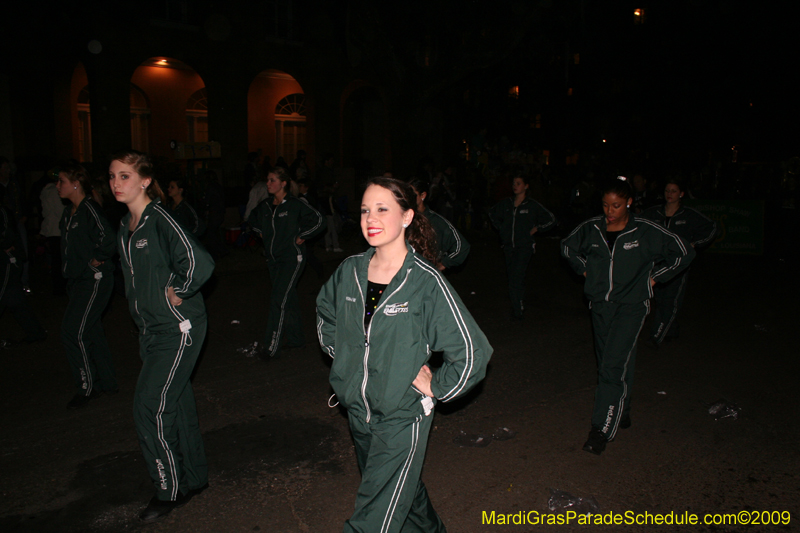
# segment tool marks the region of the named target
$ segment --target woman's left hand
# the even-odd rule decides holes
[[[296,240],[296,244],[298,245],[302,245],[305,241],[305,240],[298,237]]]
[[[424,394],[428,396],[433,397],[433,393],[431,389],[432,373],[427,365],[423,365],[419,371],[417,378],[412,382],[412,385]]]
[[[168,298],[171,304],[176,307],[180,305],[182,305],[181,304],[183,300],[175,294],[174,288],[173,287],[169,287],[167,292]]]
[[[530,232],[530,234],[531,236],[538,232],[538,227],[533,227]]]
[[[103,264],[105,262],[101,261],[96,260],[98,259],[92,258],[91,262],[90,260],[90,265],[95,268]]]
[[[652,288],[656,283],[656,281],[654,279],[650,278],[650,284]]]

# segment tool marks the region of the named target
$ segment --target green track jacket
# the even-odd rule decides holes
[[[172,207],[169,211],[173,218],[181,224],[183,228],[190,232],[196,237],[197,237],[203,234],[206,228],[205,224],[196,211],[186,200],[182,200],[180,204],[176,207]]]
[[[617,238],[611,250],[606,241],[606,220],[604,216],[594,217],[577,226],[561,243],[562,253],[576,273],[586,276],[584,291],[588,299],[593,302],[605,301],[630,304],[643,302],[653,296],[650,278],[658,282],[666,282],[687,267],[695,256],[695,251],[687,242],[654,222],[630,214],[627,225]]]
[[[62,275],[68,279],[91,279],[99,272],[110,276],[114,270],[114,264],[111,260],[116,251],[115,242],[115,233],[101,208],[87,196],[79,205],[73,215],[73,204],[68,205],[64,210],[60,221],[61,239]],[[92,258],[104,263],[96,267],[89,265]]]
[[[466,259],[470,250],[470,245],[460,232],[444,217],[430,209],[427,209],[423,212],[416,212],[416,214],[424,216],[431,224],[436,234],[440,253],[440,260],[443,266],[449,268],[457,266],[463,263]]]
[[[364,328],[365,300],[369,262],[375,252],[374,248],[346,259],[322,288],[317,299],[317,330],[321,346],[333,359],[330,382],[341,404],[352,413],[369,422],[417,416],[424,411],[421,401],[426,396],[411,386],[421,367],[429,360],[432,351],[444,351],[444,365],[434,372],[431,388],[437,400],[449,401],[467,392],[483,378],[493,349],[457,294],[439,271],[410,247],[402,267],[387,287],[368,329]]]
[[[248,221],[255,231],[262,236],[267,254],[269,259],[274,260],[280,257],[305,254],[305,245],[296,245],[296,238],[300,238],[306,240],[326,230],[326,222],[324,217],[316,210],[294,196],[287,195],[282,203],[276,206],[273,205],[273,195],[258,204],[250,214]]]
[[[160,201],[156,200],[148,204],[136,229],[131,232],[128,228],[131,216],[129,212],[122,220],[117,239],[130,312],[141,333],[181,333],[184,321],[198,321],[206,318],[205,307],[200,289],[213,273],[214,261],[202,245],[173,219]],[[168,287],[173,287],[177,296],[184,300],[177,308],[171,304],[167,296]]]
[[[24,250],[23,244],[16,230],[16,225],[8,209],[0,205],[0,258],[0,299],[5,293],[12,267],[21,273]]]
[[[664,205],[662,205],[652,207],[642,212],[639,216],[653,221],[675,233],[691,244],[694,248],[701,248],[712,243],[716,235],[717,227],[715,222],[706,217],[698,211],[689,207],[681,206],[667,223]]]
[[[534,227],[538,227],[538,232],[546,231],[554,227],[556,220],[554,215],[539,203],[531,198],[527,198],[521,202],[519,206],[514,207],[514,197],[509,197],[497,203],[490,209],[489,216],[493,224],[499,231],[503,246],[521,247],[532,247],[535,241],[534,236],[529,233]]]

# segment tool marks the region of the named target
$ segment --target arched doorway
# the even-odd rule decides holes
[[[187,102],[186,107],[186,116],[188,132],[188,137],[190,142],[209,142],[208,129],[208,105],[207,90],[204,88],[193,93]]]
[[[150,152],[150,107],[145,93],[138,87],[131,83],[130,100],[131,130],[132,148],[142,152]]]
[[[269,157],[273,165],[280,156],[284,158],[288,164],[292,163],[299,150],[307,150],[309,142],[306,126],[307,111],[305,94],[300,84],[290,74],[272,69],[259,73],[252,82],[248,92],[248,145],[251,152],[260,152]]]
[[[175,154],[170,145],[171,141],[183,143],[190,142],[199,137],[208,140],[207,113],[208,105],[204,82],[193,68],[179,60],[167,57],[155,57],[145,60],[134,72],[130,81],[136,91],[132,91],[131,100],[132,139],[134,147],[139,145],[155,156],[174,160]]]

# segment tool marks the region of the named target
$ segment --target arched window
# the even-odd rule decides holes
[[[293,160],[299,150],[306,150],[306,121],[305,96],[300,92],[286,96],[276,104],[275,115],[276,139],[276,150],[277,156],[282,156],[289,162]]]
[[[92,162],[91,122],[90,107],[89,89],[86,85],[79,93],[77,101],[78,127],[78,144],[79,160],[82,162]]]
[[[187,101],[186,112],[189,142],[208,142],[208,101],[206,88],[202,88],[191,95]]]
[[[145,153],[149,152],[149,136],[150,114],[149,103],[146,96],[142,90],[132,83],[130,89],[130,110],[131,130],[132,148]]]

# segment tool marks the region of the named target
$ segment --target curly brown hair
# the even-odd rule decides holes
[[[416,213],[417,200],[414,190],[409,184],[397,179],[379,176],[368,180],[365,184],[365,188],[371,185],[376,185],[389,190],[404,212],[408,210],[413,210],[415,214],[410,224],[405,230],[405,237],[414,250],[434,265],[438,267],[440,263],[438,245],[435,231],[426,217]]]

